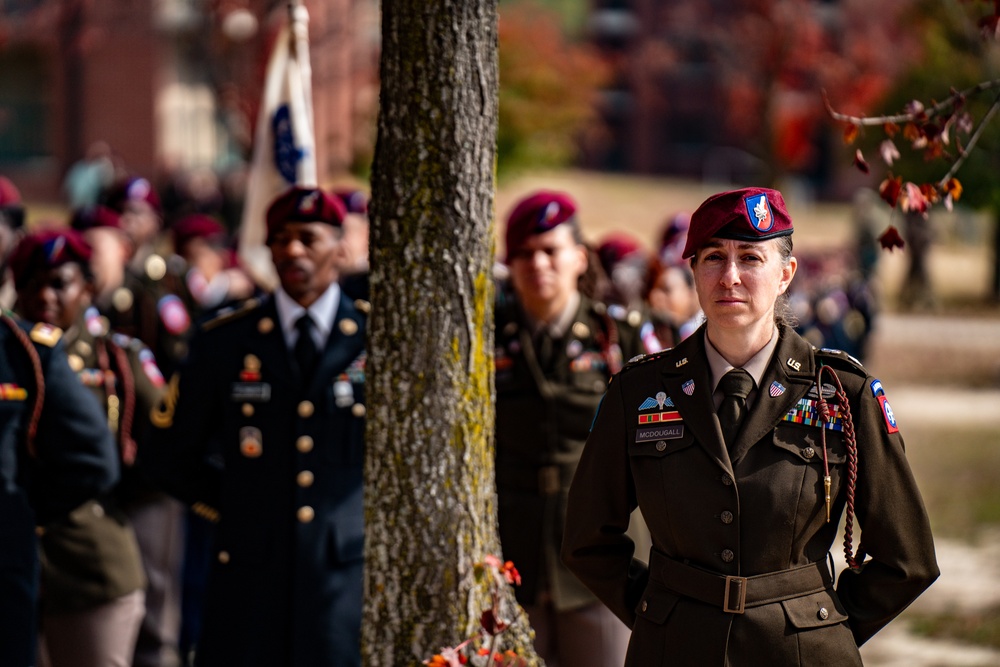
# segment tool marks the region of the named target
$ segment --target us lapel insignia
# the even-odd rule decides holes
[[[682,367],[688,363],[688,359],[686,357],[676,362],[675,367],[678,368]]]
[[[786,388],[778,382],[774,381],[769,388],[769,395],[772,397],[776,397],[782,395],[786,390]]]
[[[787,365],[796,371],[801,371],[801,362],[794,359],[790,357],[786,362]]]
[[[259,428],[247,426],[240,429],[240,452],[245,456],[249,458],[259,458],[262,454],[262,434]]]
[[[695,384],[693,379],[690,379],[682,384],[682,390],[687,396],[692,396],[695,390]]]
[[[339,327],[342,333],[348,336],[354,335],[358,330],[358,326],[356,322],[352,319],[344,318],[339,323]]]

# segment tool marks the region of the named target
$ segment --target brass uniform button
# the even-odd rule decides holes
[[[666,442],[661,440],[657,442],[655,446],[656,450],[661,452],[665,450],[667,446]]]
[[[92,346],[88,343],[84,341],[78,341],[74,346],[77,353],[82,357],[88,356],[93,352]]]
[[[305,400],[298,404],[298,415],[303,418],[307,418],[313,415],[315,409],[313,403],[307,400]]]
[[[242,406],[242,414],[246,417],[251,417],[254,413],[254,406],[250,403],[244,403]]]
[[[802,453],[805,458],[810,459],[816,454],[814,447],[808,446],[802,450]]]
[[[259,333],[264,334],[270,333],[274,327],[274,321],[268,317],[264,317],[258,322],[257,326]]]
[[[355,403],[351,409],[352,414],[356,417],[364,417],[366,414],[366,406],[361,403]]]
[[[315,516],[315,512],[313,508],[309,506],[301,506],[297,511],[297,518],[300,523],[308,523],[312,521]]]
[[[734,514],[730,511],[722,511],[720,518],[723,523],[728,525],[732,523],[734,519]]]
[[[357,323],[353,320],[349,319],[344,319],[339,322],[339,327],[342,333],[348,336],[354,335],[358,331],[358,327]]]
[[[225,550],[219,552],[217,556],[218,560],[222,564],[226,564],[230,562],[230,554]]]
[[[71,354],[67,357],[70,368],[75,372],[79,372],[83,369],[85,365],[83,359],[79,356],[75,354]]]
[[[306,470],[298,473],[297,478],[296,476],[297,483],[300,487],[305,488],[309,487],[313,484],[314,480],[314,474],[310,471]]]
[[[313,438],[307,435],[299,437],[296,441],[296,446],[297,450],[301,453],[307,453],[311,451],[314,447],[314,443]]]
[[[829,612],[825,607],[821,607],[817,613],[817,617],[821,620],[827,620],[829,616]]]
[[[633,310],[628,313],[626,320],[629,325],[633,327],[638,327],[642,322],[642,315],[638,310]]]
[[[131,308],[134,301],[134,297],[131,291],[127,288],[123,287],[118,287],[113,293],[111,299],[113,307],[119,312],[124,312]]]
[[[571,328],[572,333],[578,338],[583,339],[587,338],[590,334],[590,328],[584,323],[578,321],[573,324]]]
[[[735,557],[735,553],[729,549],[724,549],[721,553],[721,558],[724,562],[729,563],[733,561]]]
[[[643,601],[641,606],[641,610],[644,612],[646,612],[648,608],[648,603],[647,601]]]
[[[732,478],[728,475],[723,475],[721,478],[723,485],[728,486],[732,486],[733,482]]]
[[[167,269],[167,264],[163,257],[155,254],[149,256],[145,262],[144,267],[147,276],[154,281],[159,281],[166,275]]]

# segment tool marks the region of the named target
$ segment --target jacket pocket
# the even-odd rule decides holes
[[[774,446],[789,453],[798,462],[823,466],[823,444],[821,428],[817,427],[791,423],[781,422],[774,429],[773,442]],[[831,430],[826,430],[826,445],[827,459],[831,465],[844,464],[848,456],[842,432]]]
[[[831,589],[800,597],[782,601],[781,604],[791,625],[800,630],[830,626],[848,621],[848,615],[835,593]]]
[[[655,581],[650,581],[635,610],[637,619],[643,619],[657,625],[662,625],[670,615],[679,600],[679,596],[670,591]]]

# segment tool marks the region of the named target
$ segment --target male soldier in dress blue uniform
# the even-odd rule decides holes
[[[153,414],[154,436],[146,454],[150,468],[167,489],[218,524],[204,612],[204,624],[195,659],[197,665],[359,666],[363,544],[362,473],[363,468],[365,319],[368,304],[345,297],[336,280],[343,205],[319,189],[294,187],[277,198],[267,211],[268,242],[281,286],[272,296],[206,322],[192,339],[189,358],[173,379],[165,402]]]
[[[562,536],[566,496],[595,411],[612,374],[620,370],[623,360],[642,352],[638,331],[641,315],[622,310],[623,322],[610,315],[606,307],[581,293],[577,284],[589,265],[575,213],[575,204],[565,193],[542,191],[523,199],[511,213],[506,232],[506,247],[512,289],[502,295],[496,311],[496,467],[500,535],[505,558],[511,559],[521,572],[523,583],[516,591],[536,632],[535,648],[547,664],[563,667],[600,667],[623,663],[629,632],[561,563],[558,556]]]
[[[0,546],[0,666],[23,667],[35,664],[37,579],[39,566],[35,526],[59,518],[85,501],[108,491],[117,481],[119,473],[116,450],[101,407],[70,370],[60,339],[61,331],[51,325],[16,322],[5,314],[0,321]]]

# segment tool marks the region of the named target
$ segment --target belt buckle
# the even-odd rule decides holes
[[[726,580],[722,610],[726,613],[739,614],[744,614],[747,584],[747,578],[738,576],[726,576]],[[736,606],[731,606],[731,591],[733,587],[737,588],[738,599]]]

